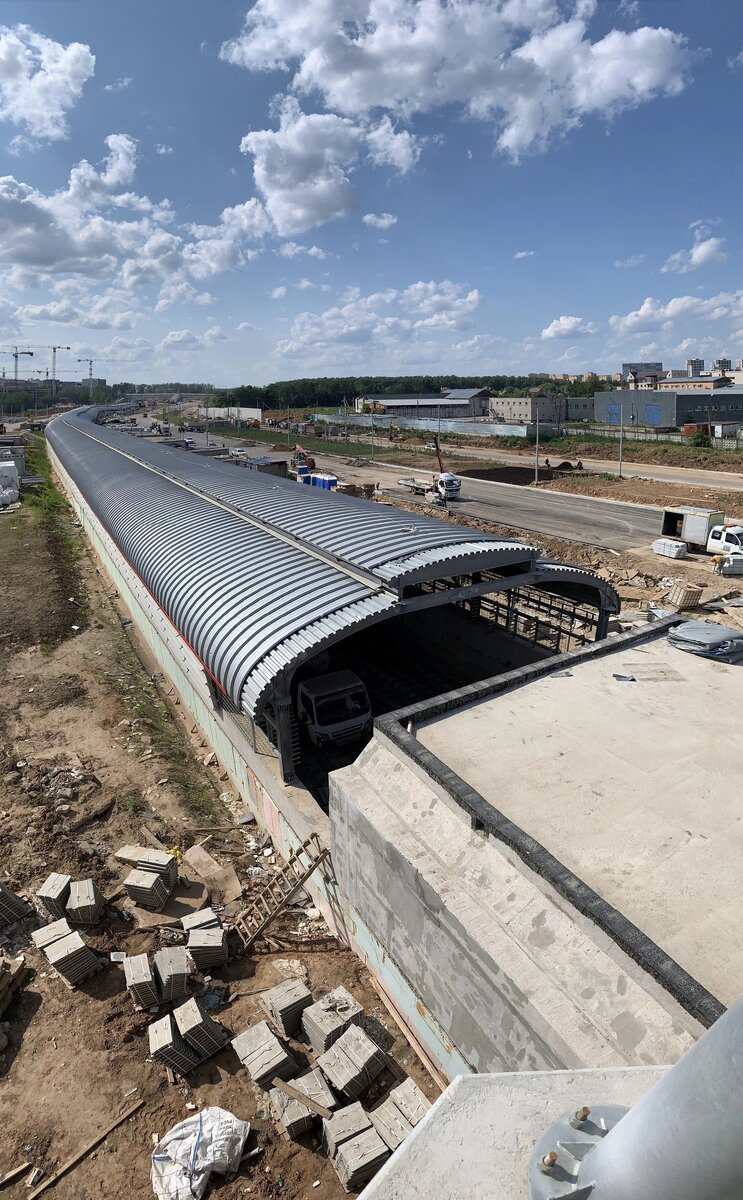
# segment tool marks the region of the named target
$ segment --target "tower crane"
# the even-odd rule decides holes
[[[7,354],[12,354],[14,358],[14,381],[18,382],[18,361],[19,357],[25,355],[33,357],[33,351],[20,349],[20,351],[17,345],[10,349],[4,349],[0,352]]]
[[[50,349],[52,352],[51,369],[52,387],[53,393],[56,399],[56,354],[58,350],[71,350],[70,346],[43,344],[32,344],[32,349]]]
[[[93,364],[96,362],[110,364],[122,364],[131,362],[135,360],[110,360],[84,357],[76,359],[80,363],[88,363],[89,398],[92,403],[93,383]]]

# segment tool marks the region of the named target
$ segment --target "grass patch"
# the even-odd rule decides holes
[[[147,727],[154,750],[165,765],[169,781],[178,791],[181,804],[190,816],[206,822],[217,822],[223,817],[220,803],[208,781],[201,777],[183,741],[181,733],[166,704],[158,696],[153,685],[146,685],[133,697],[122,682],[119,687],[128,702],[132,704],[134,718]]]
[[[50,461],[47,454],[46,442],[43,436],[34,436],[26,446],[26,468],[28,473],[40,477],[43,483],[24,489],[22,497],[23,509],[46,540],[63,597],[73,596],[77,603],[71,611],[70,626],[73,622],[81,629],[85,629],[89,622],[89,603],[83,580],[82,563],[84,550],[74,511],[53,481]],[[41,643],[43,654],[51,654],[56,646],[67,637],[66,633],[54,639]]]

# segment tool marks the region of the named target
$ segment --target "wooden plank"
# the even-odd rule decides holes
[[[416,1037],[399,1016],[382,988],[374,977],[370,975],[370,982],[401,1033],[408,1042],[433,1080],[442,1092],[447,1088],[448,1082],[435,1066],[430,1058]]]
[[[159,839],[156,836],[146,825],[142,825],[141,832],[146,841],[153,847],[167,852],[167,849],[163,842]]]
[[[0,1187],[3,1187],[19,1177],[32,1166],[32,1162],[26,1161],[19,1166],[6,1173],[0,1174]]]
[[[69,1159],[45,1181],[29,1193],[28,1200],[33,1200],[47,1189],[55,1184],[103,1141],[115,1129],[145,1105],[145,1099],[140,1099],[128,1108],[105,1129],[89,1142],[78,1152]]]
[[[278,1089],[291,1098],[301,1103],[312,1112],[321,1117],[329,1120],[333,1115],[332,1111],[317,1103],[303,1092],[277,1077],[272,1080],[272,1086]]]

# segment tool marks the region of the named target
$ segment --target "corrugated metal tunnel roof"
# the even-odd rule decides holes
[[[457,574],[502,570],[533,571],[537,558],[536,549],[440,521],[249,471],[96,425],[93,408],[54,418],[46,430],[49,443],[93,511],[163,611],[192,648],[217,685],[255,718],[283,671],[290,672],[320,647],[354,632],[359,626],[410,610],[416,599],[403,599],[403,589],[423,580],[444,579]]]

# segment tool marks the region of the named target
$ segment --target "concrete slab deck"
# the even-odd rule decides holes
[[[698,658],[673,649],[663,637],[561,670],[421,725],[416,734],[421,743],[627,917],[726,1005],[743,992],[743,947],[736,922],[722,919],[722,913],[739,911],[743,895],[743,822],[739,805],[743,779],[739,731],[743,692],[743,668]]]

